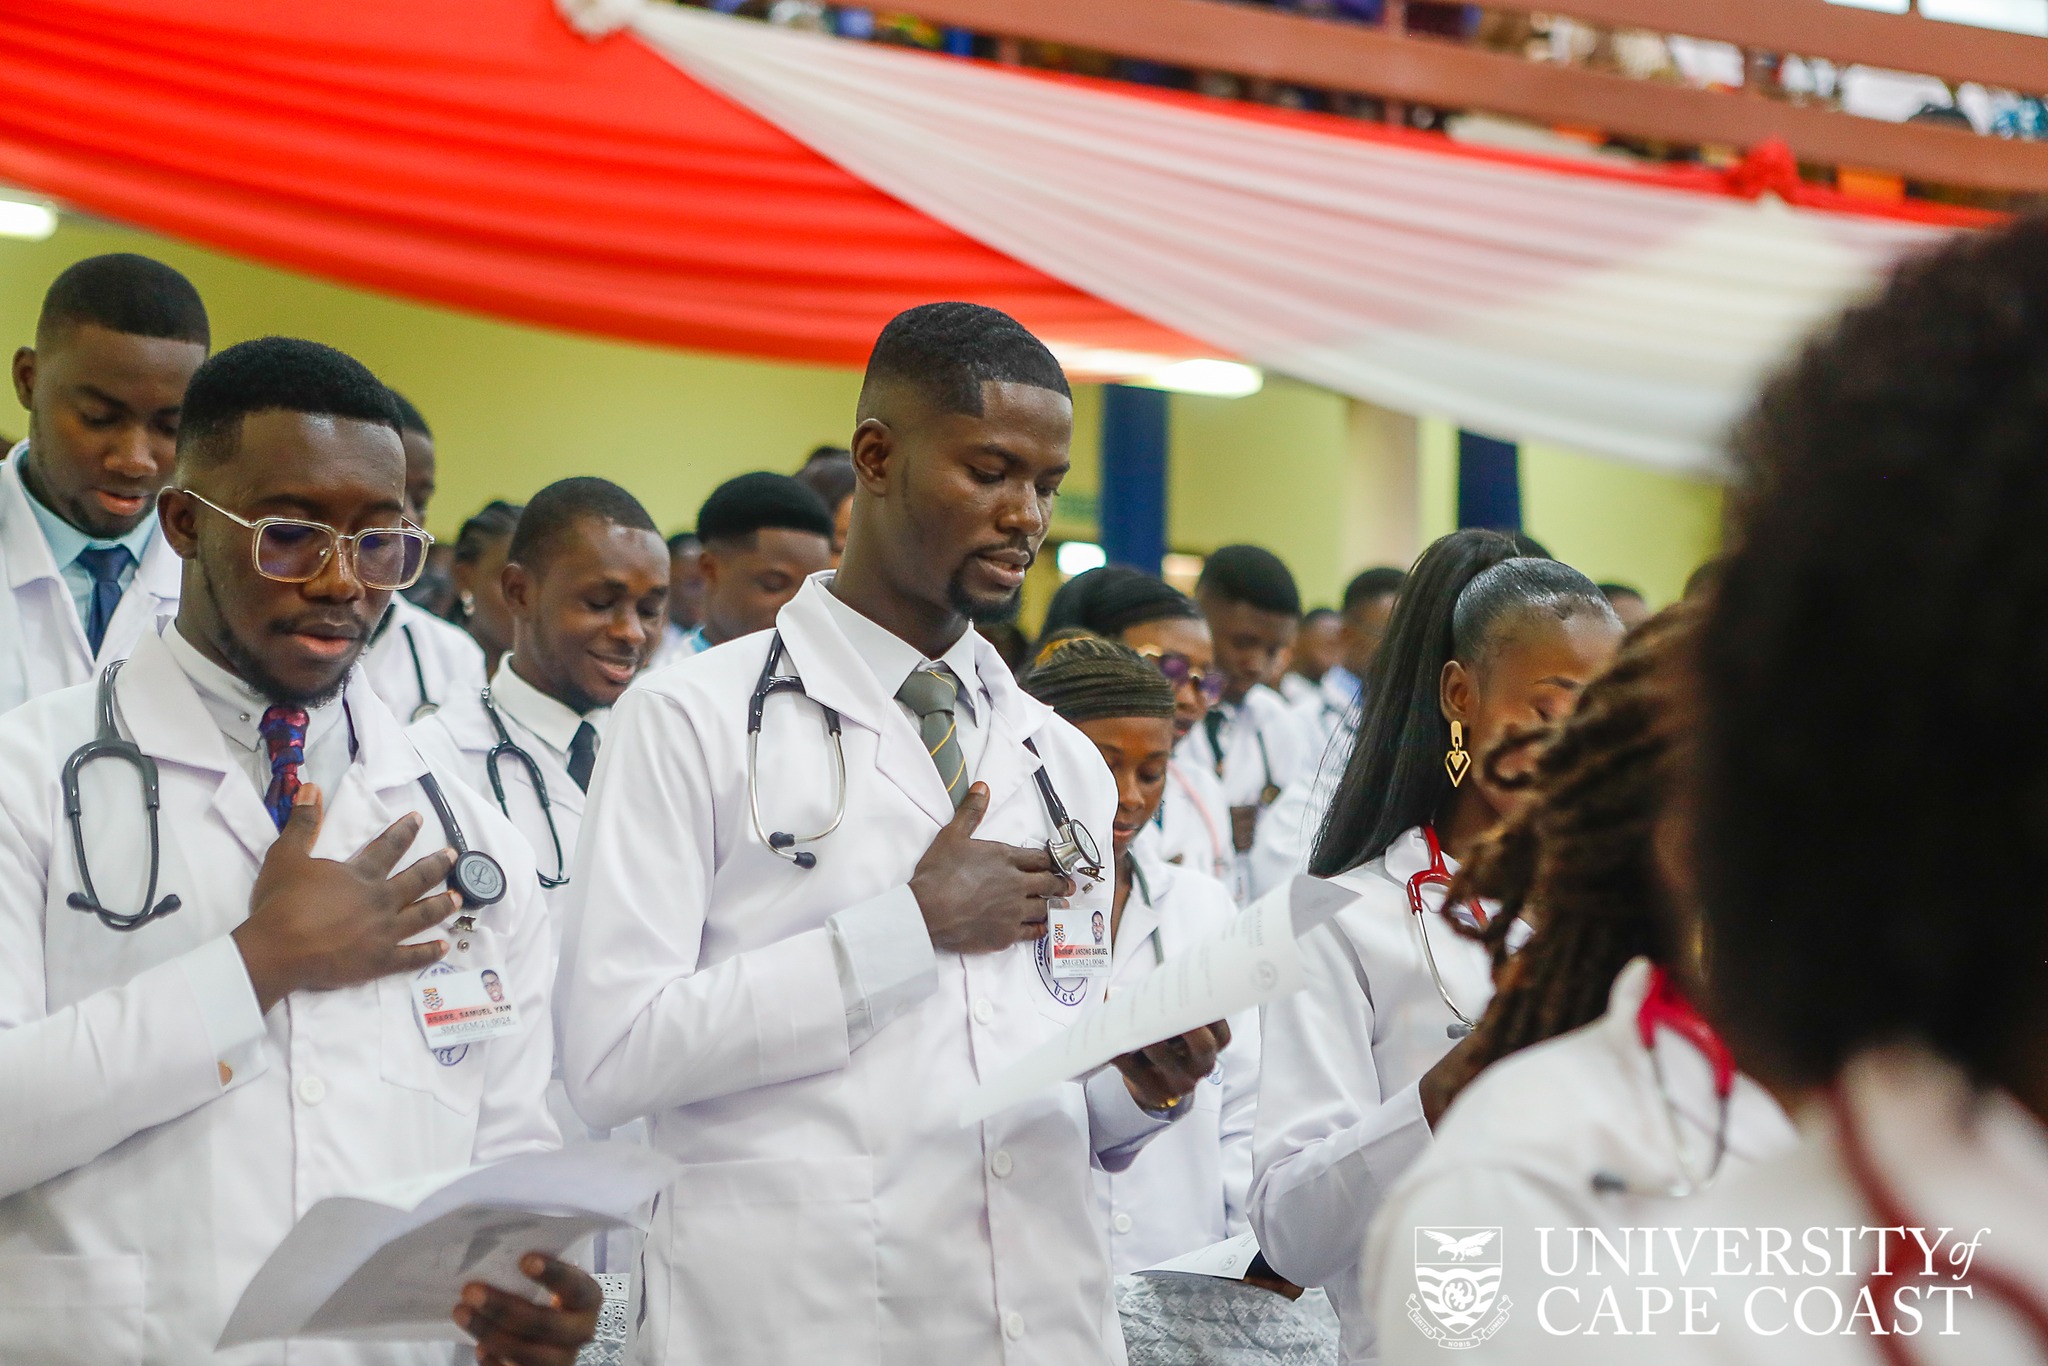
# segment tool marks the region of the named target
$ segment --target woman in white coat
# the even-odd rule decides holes
[[[1800,1147],[1709,1196],[1700,1224],[1871,1229],[1823,1276],[1808,1267],[1747,1284],[1755,1326],[1733,1311],[1714,1340],[1670,1341],[1716,1361],[1751,1363],[2037,1363],[2048,1359],[2048,925],[2042,906],[2041,850],[2048,845],[2048,659],[2037,624],[2048,614],[2048,487],[2039,456],[2048,421],[2048,228],[2037,221],[1962,239],[1902,269],[1880,297],[1845,316],[1766,390],[1736,443],[1737,466],[1750,486],[1701,639],[1702,756],[1693,851],[1713,948],[1717,1016],[1756,1071],[1808,1094]],[[1929,1270],[1916,1238],[1877,1232],[1895,1227],[1947,1235]],[[1891,1275],[1872,1275],[1882,1245]]]
[[[1195,944],[1228,928],[1238,911],[1225,886],[1204,873],[1167,863],[1140,839],[1165,793],[1173,741],[1174,691],[1155,667],[1126,647],[1093,634],[1074,632],[1054,636],[1042,648],[1022,687],[1095,743],[1118,786],[1113,833],[1115,892],[1107,929],[1112,947],[1111,993],[1129,990]],[[1258,1068],[1257,1015],[1247,1012],[1229,1021],[1232,1043],[1188,1102],[1192,1112],[1158,1137],[1123,1172],[1096,1171],[1114,1273],[1129,1274],[1244,1232]]]
[[[1311,868],[1357,894],[1357,900],[1302,941],[1307,983],[1263,1012],[1261,1097],[1255,1137],[1251,1222],[1272,1267],[1291,1282],[1326,1288],[1341,1320],[1346,1361],[1371,1361],[1376,1335],[1359,1287],[1363,1233],[1392,1183],[1428,1146],[1431,1127],[1473,1069],[1471,1030],[1493,993],[1489,953],[1455,923],[1483,924],[1485,908],[1447,904],[1444,895],[1462,853],[1509,810],[1515,798],[1474,761],[1514,730],[1549,722],[1571,711],[1580,688],[1610,659],[1622,631],[1593,582],[1556,561],[1518,558],[1512,542],[1496,533],[1468,529],[1442,538],[1418,560],[1368,680],[1359,735]]]
[[[1587,1348],[1579,1334],[1548,1331],[1597,1324],[1615,1279],[1597,1276],[1591,1230],[1605,1230],[1614,1246],[1632,1246],[1630,1232],[1692,1223],[1685,1201],[1738,1170],[1793,1146],[1792,1126],[1770,1094],[1736,1068],[1725,1044],[1691,1003],[1701,997],[1698,925],[1657,871],[1656,836],[1687,724],[1685,677],[1693,614],[1675,607],[1632,634],[1612,667],[1589,685],[1572,718],[1523,742],[1538,753],[1525,785],[1529,801],[1498,831],[1479,842],[1453,890],[1494,899],[1501,907],[1483,934],[1498,954],[1521,921],[1535,925],[1473,1038],[1480,1074],[1447,1111],[1430,1147],[1398,1183],[1371,1227],[1364,1298],[1374,1309],[1382,1364],[1438,1362],[1442,1347],[1468,1345],[1473,1360],[1525,1363],[1579,1361]],[[1497,1232],[1472,1256],[1448,1257],[1433,1229],[1454,1241],[1489,1227]],[[1523,748],[1512,743],[1487,761],[1497,768],[1519,760]],[[1631,1319],[1640,1305],[1623,1295]]]
[[[1215,666],[1210,629],[1195,602],[1157,577],[1125,566],[1106,566],[1077,576],[1061,587],[1047,610],[1045,636],[1076,627],[1126,644],[1159,670],[1173,688],[1175,753],[1168,763],[1166,788],[1147,830],[1141,833],[1140,847],[1161,860],[1215,877],[1234,893],[1235,861],[1229,807],[1211,764],[1186,758],[1186,739],[1221,697],[1225,680]]]

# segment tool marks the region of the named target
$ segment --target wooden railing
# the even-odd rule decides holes
[[[1802,161],[1891,173],[1916,181],[2033,194],[2048,193],[2048,143],[2002,139],[1936,125],[1891,123],[1744,92],[1710,91],[1549,63],[1400,31],[1400,4],[1390,2],[1390,23],[1379,27],[1325,20],[1219,0],[890,0],[889,7],[980,33],[1078,46],[1181,67],[1219,71],[1439,108],[1482,110],[1536,121],[1684,145],[1720,144],[1746,149],[1772,138],[1783,139]],[[1750,49],[1883,67],[2036,93],[2048,91],[2048,39],[1798,0],[1549,0],[1541,8],[1596,23],[1725,41]]]

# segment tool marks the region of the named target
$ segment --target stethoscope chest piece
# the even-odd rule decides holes
[[[479,850],[468,850],[459,856],[450,876],[450,882],[467,907],[473,908],[491,905],[502,899],[507,889],[506,878],[502,868],[490,855]]]

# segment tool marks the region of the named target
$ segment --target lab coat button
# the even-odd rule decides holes
[[[1133,1219],[1126,1213],[1118,1213],[1113,1218],[1112,1225],[1115,1232],[1119,1234],[1127,1234],[1133,1229]]]
[[[316,1076],[309,1075],[301,1078],[298,1082],[296,1088],[300,1100],[308,1105],[318,1105],[325,1099],[326,1089],[324,1082]]]
[[[1006,1337],[1013,1341],[1019,1339],[1023,1336],[1025,1329],[1024,1319],[1021,1313],[1013,1311],[1006,1315],[1004,1322],[1004,1330]]]
[[[1014,1162],[1010,1153],[1006,1150],[999,1150],[991,1156],[991,1170],[997,1178],[1008,1178],[1014,1169]]]
[[[985,1026],[991,1023],[994,1017],[994,1007],[987,998],[978,999],[973,1003],[972,1012],[973,1018],[976,1023]]]

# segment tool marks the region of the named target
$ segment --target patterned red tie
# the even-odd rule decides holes
[[[306,710],[296,707],[272,706],[262,716],[259,731],[267,746],[272,776],[265,798],[265,805],[280,831],[288,820],[300,784],[300,769],[304,760],[304,743],[308,722]]]

